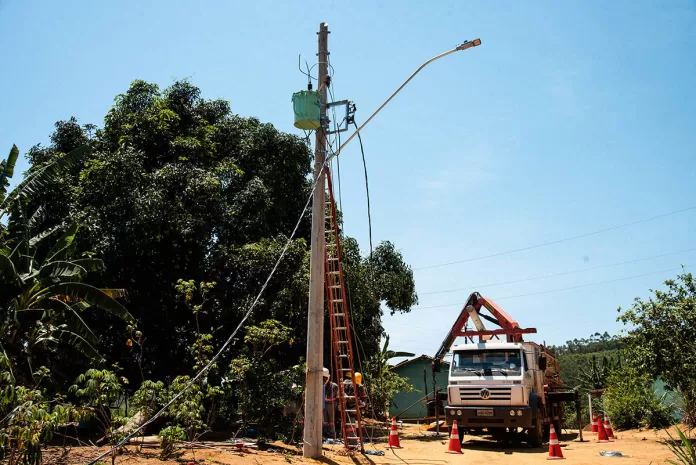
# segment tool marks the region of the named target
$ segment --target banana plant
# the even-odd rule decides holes
[[[14,146],[9,158],[0,165],[0,216],[6,213],[8,208],[12,209],[12,228],[3,230],[0,251],[0,341],[7,347],[14,347],[16,353],[23,353],[30,364],[32,350],[60,342],[66,342],[92,359],[102,359],[97,349],[98,338],[82,318],[85,312],[98,309],[108,312],[129,323],[134,324],[134,317],[115,299],[126,296],[123,289],[101,289],[82,282],[88,273],[104,271],[104,264],[101,260],[88,256],[75,259],[73,244],[79,228],[74,224],[68,225],[53,246],[42,246],[44,242],[56,232],[57,228],[32,234],[42,221],[43,212],[39,209],[31,215],[26,215],[23,210],[27,195],[39,188],[49,176],[73,162],[76,150],[65,156],[62,166],[48,165],[23,181],[10,193],[6,194],[6,179],[11,177],[17,153]]]
[[[23,339],[20,343],[28,354],[37,345],[66,341],[91,358],[101,358],[96,348],[98,339],[82,318],[83,313],[93,308],[104,310],[130,323],[134,322],[132,315],[114,297],[125,297],[125,291],[118,289],[100,289],[85,283],[81,282],[89,272],[97,272],[104,269],[103,261],[93,258],[71,259],[69,249],[77,233],[78,227],[71,225],[41,260],[35,254],[40,241],[36,241],[23,248],[24,241],[9,252],[0,249],[0,276],[4,314],[2,334],[9,335],[8,341],[9,345],[18,344],[17,336]],[[30,326],[30,331],[22,331],[21,326]],[[30,253],[21,253],[21,248]]]
[[[408,384],[406,381],[390,370],[389,361],[394,358],[405,357],[413,357],[415,354],[407,352],[389,350],[389,335],[386,335],[382,348],[373,358],[366,363],[366,381],[368,385],[368,389],[371,400],[377,408],[378,412],[373,412],[377,415],[384,414],[388,411],[393,393],[399,390],[404,390]]]

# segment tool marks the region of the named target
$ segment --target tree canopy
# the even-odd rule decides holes
[[[176,296],[175,285],[179,279],[216,283],[197,317],[201,330],[219,341],[227,338],[266,279],[297,220],[310,192],[311,151],[302,138],[276,130],[271,124],[233,114],[228,101],[202,99],[200,89],[186,81],[177,81],[164,90],[153,84],[136,80],[125,93],[118,95],[101,128],[91,124],[80,125],[75,117],[57,123],[48,146],[35,145],[27,154],[33,174],[79,147],[85,147],[76,162],[61,172],[26,201],[25,210],[45,212],[34,227],[42,231],[73,223],[81,227],[75,242],[76,251],[93,253],[105,263],[102,275],[86,277],[87,282],[102,287],[127,289],[129,295],[122,302],[135,318],[142,335],[142,347],[129,346],[129,334],[115,326],[113,318],[85,316],[86,323],[100,338],[101,351],[111,362],[120,361],[130,379],[141,378],[134,362],[139,362],[147,379],[171,379],[187,372],[196,363],[188,347],[197,339],[193,316]],[[412,272],[393,245],[387,242],[377,245],[372,258],[361,256],[356,240],[344,236],[344,263],[354,312],[356,335],[362,356],[368,358],[380,349],[382,303],[393,312],[407,312],[417,301]],[[277,354],[279,368],[295,366],[305,354],[310,216],[306,212],[297,234],[248,324],[257,326],[270,319],[291,329],[293,343]],[[234,347],[227,360],[239,355],[239,347]]]
[[[629,326],[625,339],[632,362],[639,371],[662,379],[682,396],[684,403],[684,421],[692,425],[696,424],[696,353],[696,281],[691,273],[682,272],[675,280],[665,280],[666,290],[653,290],[651,296],[646,300],[636,298],[632,306],[625,310],[619,309],[620,314],[618,320]]]

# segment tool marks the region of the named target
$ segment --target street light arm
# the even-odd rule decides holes
[[[473,41],[467,41],[455,48],[434,57],[425,62],[388,98],[363,124],[355,130],[347,140],[338,148],[336,152],[327,157],[325,163],[328,164],[331,160],[339,155],[344,147],[386,106],[421,70],[431,63],[439,59],[458,51],[465,50],[469,48],[477,46],[481,44],[481,39],[476,39]]]

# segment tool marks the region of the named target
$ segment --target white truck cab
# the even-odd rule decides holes
[[[446,417],[449,424],[456,420],[460,431],[476,433],[485,428],[489,433],[506,432],[513,428],[530,429],[541,437],[543,427],[545,398],[544,393],[544,370],[539,366],[542,353],[538,345],[530,342],[514,343],[488,340],[483,342],[458,345],[453,346],[448,381],[447,394]]]

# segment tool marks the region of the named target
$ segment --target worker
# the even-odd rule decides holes
[[[356,410],[356,399],[357,401],[357,405],[362,409],[366,404],[366,398],[367,398],[364,386],[362,384],[362,377],[361,373],[357,372],[355,374],[355,384],[358,389],[354,389],[353,383],[349,374],[343,383],[344,394],[346,397],[346,406],[347,410]]]
[[[325,368],[323,372],[324,386],[323,419],[326,434],[324,435],[330,438],[335,438],[335,417],[338,401],[338,385],[330,380],[330,371]]]
[[[365,388],[362,382],[362,376],[360,372],[356,372],[355,377],[357,388],[357,394],[358,404],[362,410],[366,406],[367,402],[367,396]]]

